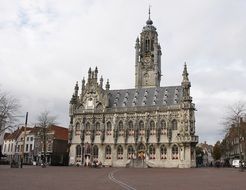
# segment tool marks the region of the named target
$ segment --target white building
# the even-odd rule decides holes
[[[22,126],[15,130],[13,133],[9,134],[5,137],[3,146],[2,151],[3,155],[6,155],[8,160],[10,161],[13,159],[17,161],[18,159],[19,161],[21,157],[24,150],[24,163],[30,163],[31,161],[30,157],[29,159],[30,154],[33,150],[34,144],[34,136],[35,135],[31,134],[32,128],[27,127],[26,130],[26,132],[24,132],[24,127]],[[23,149],[24,137],[24,133],[26,133],[25,142],[25,146],[23,151]]]

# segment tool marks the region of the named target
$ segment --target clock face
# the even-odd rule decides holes
[[[151,57],[148,56],[143,58],[143,62],[141,63],[143,63],[143,67],[148,70],[152,68],[153,65],[151,63],[152,59],[151,61]]]

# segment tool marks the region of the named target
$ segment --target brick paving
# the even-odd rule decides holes
[[[114,171],[114,177],[119,180],[139,190],[159,189],[176,190],[191,190],[195,189],[204,190],[246,190],[246,172],[239,172],[238,169],[228,168],[203,168],[195,169],[197,168],[189,169],[156,169],[152,168],[146,169],[120,168],[103,168],[99,169],[75,167],[49,167],[45,168],[29,166],[25,166],[23,169],[15,168],[9,168],[9,166],[0,166],[0,190],[78,190],[86,190],[90,189],[97,190],[117,190],[124,189],[109,179],[108,174]]]

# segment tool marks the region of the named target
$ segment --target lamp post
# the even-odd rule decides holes
[[[241,150],[241,143],[240,145],[241,141],[241,135],[240,130],[241,124],[240,126],[241,122],[241,118],[239,116],[238,118],[238,131],[237,129],[238,135],[238,143],[239,157],[239,165],[240,171],[242,171],[243,173],[244,169],[242,157]]]
[[[28,112],[26,112],[25,124],[24,129],[23,145],[22,147],[21,162],[20,168],[21,167],[22,169],[23,165],[24,155],[25,144],[26,130],[28,118]]]

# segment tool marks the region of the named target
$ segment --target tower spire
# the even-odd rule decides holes
[[[182,73],[183,79],[181,85],[182,85],[183,91],[183,101],[186,102],[190,102],[192,101],[192,97],[190,95],[190,90],[191,84],[188,77],[189,74],[188,74],[186,62],[185,62],[184,66],[183,75]]]
[[[147,21],[146,22],[147,25],[152,25],[153,23],[153,22],[150,17],[151,15],[151,10],[150,9],[151,5],[149,5],[149,11],[148,12],[149,16]]]
[[[185,61],[184,66],[184,68],[182,76],[183,76],[183,82],[189,82],[188,74],[189,76],[187,69],[187,65]]]
[[[149,20],[152,20],[150,18],[151,12],[150,7],[151,9],[151,5],[149,5],[149,13],[148,11],[149,16]]]

